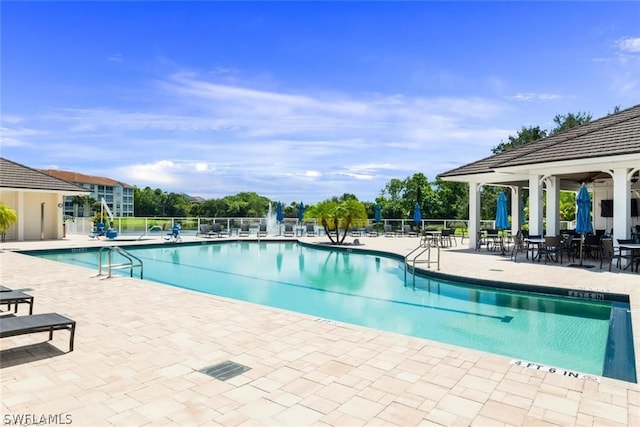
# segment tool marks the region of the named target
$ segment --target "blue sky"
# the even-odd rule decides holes
[[[52,168],[108,177],[134,185],[215,198],[250,190],[275,200],[311,203],[348,192],[372,202],[389,180],[422,172],[432,181],[437,174],[490,155],[492,148],[526,125],[552,129],[555,114],[586,112],[599,119],[618,106],[624,109],[640,103],[640,2],[177,2],[5,2],[1,3],[1,156],[33,168]]]

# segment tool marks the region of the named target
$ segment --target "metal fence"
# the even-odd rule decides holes
[[[313,224],[318,227],[316,220],[306,220],[302,223],[296,218],[284,218],[281,223],[277,223],[274,218],[232,218],[228,217],[220,218],[185,217],[180,218],[160,217],[119,217],[113,219],[113,224],[107,224],[108,227],[112,228],[122,235],[143,235],[149,233],[159,233],[171,231],[175,223],[180,224],[181,232],[186,235],[196,235],[201,225],[220,224],[223,229],[231,232],[239,229],[242,224],[249,224],[250,229],[258,229],[260,224],[266,224],[270,227],[269,231],[275,231],[286,224],[291,224],[295,226],[300,226],[304,224]],[[415,224],[409,217],[402,219],[383,219],[379,224],[380,229],[389,224],[394,231],[403,229],[406,224],[415,229],[430,230],[455,229],[459,234],[468,231],[468,220],[450,219],[422,219],[419,224]],[[66,234],[91,234],[95,227],[90,218],[85,218],[70,218],[65,221]],[[495,220],[484,220],[480,222],[480,229],[495,229]],[[572,229],[574,223],[562,220],[560,229]],[[364,224],[359,224],[355,226],[375,225],[374,219],[370,219]]]

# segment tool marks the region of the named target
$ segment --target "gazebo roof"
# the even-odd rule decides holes
[[[597,159],[632,155],[637,155],[640,165],[640,104],[630,108],[577,127],[570,129],[508,151],[502,152],[438,175],[444,178],[494,173],[503,168],[514,168],[568,161],[574,161],[584,159]]]

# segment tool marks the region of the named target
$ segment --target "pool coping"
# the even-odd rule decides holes
[[[604,359],[603,373],[597,376],[618,380],[637,383],[637,366],[633,365],[633,369],[624,369],[624,364],[631,357],[635,362],[633,336],[624,336],[621,341],[618,333],[619,325],[616,329],[613,324],[615,319],[617,325],[624,324],[631,321],[629,295],[605,292],[579,292],[560,287],[503,282],[494,280],[471,278],[416,267],[415,273],[423,277],[461,283],[479,288],[520,292],[595,302],[600,301],[623,304],[628,313],[628,318],[620,319],[614,316],[613,304],[610,320]],[[290,243],[317,250],[347,253],[356,253],[374,256],[382,256],[399,261],[404,262],[406,258],[394,252],[374,250],[356,246],[305,243],[299,240],[283,239],[256,240],[236,239],[230,238],[204,241],[171,243],[171,247],[215,245],[241,242],[271,244]],[[102,248],[93,246],[75,248],[39,249],[15,252],[28,255],[40,252],[50,253],[61,252],[87,251],[98,252]],[[146,244],[140,243],[134,247],[168,247],[167,243],[158,243]],[[161,284],[173,286],[183,289],[191,289],[160,281],[151,281]],[[605,371],[620,373],[620,376],[612,377],[605,375]],[[415,269],[407,264],[406,269]],[[469,348],[478,351],[487,351]],[[309,314],[295,312],[304,315]]]

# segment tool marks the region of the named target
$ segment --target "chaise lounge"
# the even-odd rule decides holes
[[[293,225],[291,224],[285,224],[284,235],[284,237],[294,237],[294,232]]]
[[[7,309],[10,310],[12,303],[15,307],[13,311],[17,313],[19,304],[29,304],[29,312],[30,316],[33,312],[34,297],[25,293],[17,291],[6,291],[4,292],[0,292],[0,305],[7,305]]]
[[[49,340],[53,340],[53,331],[66,329],[70,331],[69,352],[73,351],[73,348],[76,322],[73,320],[56,313],[47,313],[25,316],[13,316],[0,318],[0,338],[3,338],[27,334],[43,332],[49,332]]]
[[[247,223],[242,223],[240,227],[239,233],[238,236],[241,237],[248,237],[250,233],[250,225]]]

